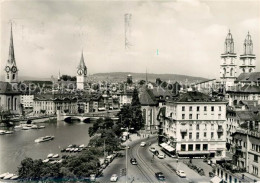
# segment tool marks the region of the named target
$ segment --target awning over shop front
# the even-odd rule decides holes
[[[165,143],[161,143],[163,144],[160,144],[160,146],[170,152],[173,152],[175,149],[171,146]]]
[[[212,178],[210,182],[213,183],[221,183],[222,181],[222,179],[217,176],[216,176]]]
[[[183,155],[194,155],[205,154],[209,154],[209,151],[182,151],[178,152],[178,154]]]

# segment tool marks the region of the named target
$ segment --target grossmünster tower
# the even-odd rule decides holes
[[[9,55],[5,68],[5,81],[9,83],[17,83],[18,81],[18,71],[15,58],[14,49],[13,41],[12,24],[11,27],[11,31],[10,40],[9,51]]]

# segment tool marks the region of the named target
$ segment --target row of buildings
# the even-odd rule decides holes
[[[12,27],[11,34],[9,52],[9,57],[6,64],[5,71],[5,82],[0,82],[0,102],[1,110],[8,110],[14,114],[21,114],[24,109],[28,109],[34,115],[55,115],[58,108],[67,113],[86,113],[112,109],[118,109],[126,104],[130,104],[132,100],[132,94],[134,87],[138,88],[142,112],[145,123],[145,131],[152,133],[158,133],[159,137],[159,143],[166,152],[179,157],[211,157],[216,161],[225,158],[227,150],[233,154],[235,165],[249,173],[259,177],[260,157],[259,115],[260,89],[259,83],[260,79],[260,73],[255,72],[255,62],[256,57],[253,53],[253,43],[250,35],[248,34],[245,40],[244,47],[244,52],[240,57],[241,64],[237,67],[236,55],[234,52],[234,41],[231,33],[229,32],[225,41],[225,48],[220,60],[220,78],[210,80],[195,84],[192,89],[185,89],[176,82],[171,90],[156,85],[148,82],[144,85],[139,85],[130,81],[132,77],[128,75],[126,87],[121,87],[121,83],[117,83],[110,89],[99,89],[88,88],[89,84],[87,80],[87,69],[82,52],[79,64],[77,68],[77,74],[75,84],[77,90],[73,90],[67,87],[66,90],[61,90],[59,83],[57,88],[50,87],[46,89],[34,93],[27,90],[23,93],[19,91],[18,72],[15,59],[13,42]]]

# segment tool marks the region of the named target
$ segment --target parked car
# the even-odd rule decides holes
[[[186,177],[186,175],[184,171],[182,170],[177,170],[176,172],[179,177],[184,178]]]
[[[156,156],[160,159],[163,159],[167,156],[164,154],[159,154]]]
[[[131,158],[130,161],[131,164],[133,165],[137,165],[137,160],[135,158]]]
[[[90,174],[90,180],[91,182],[95,182],[96,180],[96,175],[94,174]]]
[[[113,174],[110,179],[110,182],[117,182],[118,178],[117,174]]]
[[[146,142],[141,142],[140,146],[143,147],[147,146],[146,145]]]
[[[155,153],[156,149],[154,147],[150,147],[149,150],[150,151],[153,153]]]
[[[157,172],[156,171],[155,176],[158,180],[163,181],[165,180],[165,177],[162,172]]]

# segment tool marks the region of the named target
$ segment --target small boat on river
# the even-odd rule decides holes
[[[51,158],[55,155],[51,153],[51,154],[48,155],[47,158]]]
[[[54,136],[44,136],[46,137],[41,137],[35,140],[36,143],[44,142],[49,141],[54,139]]]
[[[4,178],[5,176],[9,174],[9,172],[5,173],[4,173],[0,175],[0,179]]]
[[[14,176],[14,175],[15,174],[9,173],[2,179],[7,180]]]
[[[54,156],[53,154],[53,158],[58,158],[59,156],[59,154],[55,154]]]

